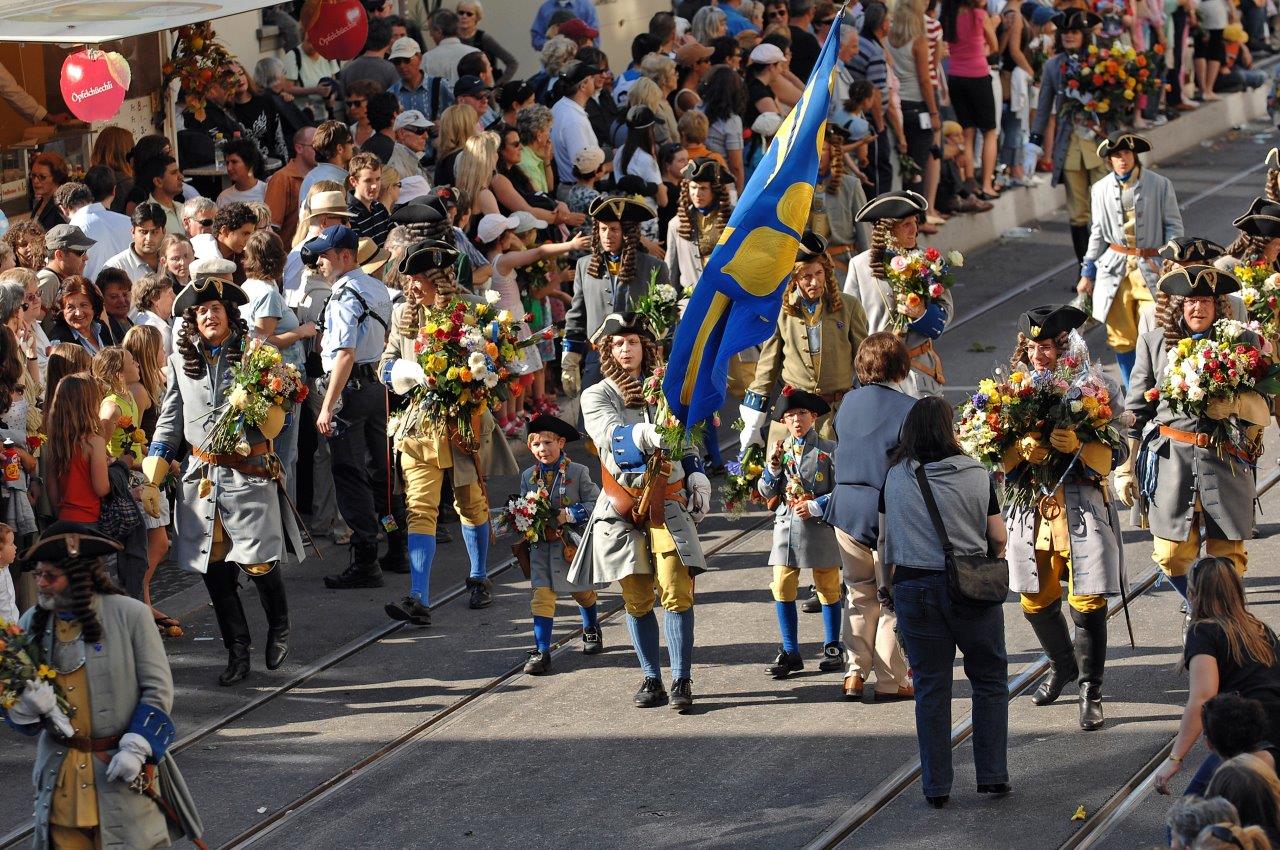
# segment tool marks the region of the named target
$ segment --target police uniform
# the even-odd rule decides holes
[[[1011,589],[1020,593],[1023,612],[1050,659],[1053,671],[1032,696],[1037,706],[1054,702],[1068,682],[1079,679],[1081,728],[1092,731],[1102,725],[1101,689],[1107,649],[1107,596],[1120,593],[1122,576],[1118,517],[1104,489],[1113,464],[1113,447],[1095,440],[1082,443],[1070,429],[1054,429],[1048,446],[1040,433],[1029,435],[1035,440],[1010,449],[1002,465],[1008,482],[1015,483],[1033,464],[1048,463],[1065,456],[1076,455],[1060,473],[1060,482],[1050,497],[1027,506],[1008,504],[1006,512]],[[1028,340],[1042,342],[1078,328],[1088,319],[1084,312],[1072,306],[1050,305],[1036,308],[1020,316],[1019,329]],[[1067,599],[1076,628],[1075,645],[1061,607],[1063,581],[1069,583]],[[1121,399],[1119,388],[1109,385],[1114,421],[1119,416]]]
[[[537,461],[520,474],[520,496],[545,488],[556,511],[568,511],[569,522],[559,524],[552,538],[518,542],[514,548],[524,548],[528,561],[535,646],[523,671],[537,676],[551,671],[550,648],[557,595],[568,593],[578,603],[583,627],[583,653],[590,655],[603,651],[602,636],[598,621],[597,594],[594,586],[574,583],[568,580],[569,559],[575,554],[585,523],[600,496],[600,489],[591,478],[588,467],[571,461],[564,453],[547,465]],[[578,430],[568,423],[551,415],[541,414],[528,423],[527,434],[551,433],[568,441],[581,439]]]
[[[377,363],[383,351],[393,309],[387,287],[358,267],[343,272],[333,284],[332,293],[324,310],[321,352],[326,392],[339,351],[347,350],[353,354],[353,365],[341,392],[341,405],[333,412],[334,433],[327,438],[331,453],[338,510],[352,530],[350,565],[342,574],[324,577],[326,586],[332,589],[382,587],[382,571],[377,562],[379,519],[390,506],[385,504],[389,471],[386,459],[387,399],[377,375]],[[303,245],[304,255],[316,256],[336,248],[357,252],[358,238],[352,229],[336,224]]]
[[[1091,186],[1090,237],[1081,269],[1081,277],[1093,280],[1092,317],[1107,326],[1107,344],[1116,352],[1123,382],[1127,383],[1134,359],[1140,320],[1144,312],[1155,312],[1152,290],[1160,272],[1159,247],[1183,234],[1183,225],[1173,184],[1169,179],[1137,165],[1126,175],[1108,174]],[[1118,132],[1098,146],[1097,152],[1104,161],[1117,152],[1130,151],[1137,155],[1151,150],[1148,140],[1130,132]]]
[[[822,438],[812,426],[800,440],[788,435],[782,442],[783,455],[775,467],[772,456],[757,484],[758,492],[771,504],[776,504],[770,564],[773,571],[772,591],[783,643],[773,664],[765,670],[776,678],[784,678],[804,666],[798,643],[796,598],[800,569],[810,568],[822,607],[824,627],[824,650],[820,669],[826,671],[842,669],[844,652],[840,642],[842,614],[841,603],[840,553],[834,529],[824,518],[834,485],[834,441]],[[777,420],[781,422],[789,410],[804,410],[823,417],[831,408],[821,397],[806,391],[786,388],[777,406]],[[804,519],[795,512],[798,501],[787,490],[801,487],[814,515]]]
[[[693,646],[693,579],[706,565],[694,522],[709,506],[710,488],[695,447],[686,447],[679,458],[671,458],[669,474],[653,469],[649,514],[637,516],[658,439],[654,425],[658,411],[654,405],[627,406],[625,388],[608,377],[583,392],[582,413],[588,434],[600,448],[604,498],[597,501],[568,574],[568,581],[581,585],[620,581],[630,635],[645,676],[634,702],[640,707],[653,707],[669,702],[661,680],[657,620],[654,614],[655,588],[660,592],[673,678],[670,705],[681,710],[691,705],[691,658]],[[593,341],[598,347],[607,346],[611,336],[633,333],[652,340],[653,335],[641,318],[632,313],[607,316]]]

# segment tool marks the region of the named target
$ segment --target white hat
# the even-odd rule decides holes
[[[399,193],[397,197],[397,205],[402,205],[410,202],[418,198],[430,196],[432,191],[429,181],[423,175],[412,175],[401,178],[399,185]]]
[[[410,109],[402,112],[396,117],[393,126],[393,130],[398,130],[410,127],[425,129],[434,126],[434,123],[427,118],[421,111],[414,109]]]
[[[207,275],[232,275],[236,270],[235,262],[219,257],[214,258],[197,259],[190,264],[189,273],[192,278]]]
[[[752,132],[765,137],[770,138],[776,135],[783,122],[783,118],[780,114],[773,112],[763,112],[758,115],[751,127]]]
[[[487,214],[481,218],[477,228],[477,237],[479,242],[487,244],[492,242],[498,238],[507,230],[514,230],[520,225],[520,219],[514,215],[509,217],[496,214]]]
[[[605,155],[602,149],[596,146],[591,146],[581,149],[575,156],[573,162],[574,167],[582,174],[592,174],[602,165],[605,159]]]
[[[530,212],[523,210],[518,210],[513,213],[513,217],[520,222],[513,228],[517,234],[522,234],[534,229],[544,229],[548,226],[547,222],[536,217]]]
[[[399,58],[411,58],[421,53],[421,49],[418,43],[410,37],[405,36],[398,39],[394,42],[388,55],[389,61]]]
[[[785,61],[785,57],[781,49],[774,44],[766,43],[762,43],[754,47],[749,55],[749,63],[766,65],[773,64]]]

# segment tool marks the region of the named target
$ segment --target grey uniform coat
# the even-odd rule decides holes
[[[1042,68],[1039,95],[1035,117],[1031,129],[1031,135],[1045,135],[1050,118],[1057,117],[1053,149],[1050,153],[1053,165],[1051,184],[1055,186],[1063,181],[1064,167],[1074,128],[1072,124],[1063,121],[1062,108],[1065,96],[1064,67],[1067,58],[1066,54],[1059,54],[1051,57]]]
[[[665,257],[669,282],[679,290],[693,287],[701,276],[704,266],[704,259],[701,255],[697,239],[686,239],[680,235],[678,222],[674,220],[668,228],[666,251]]]
[[[175,527],[174,559],[180,568],[204,574],[208,569],[215,515],[219,517],[230,545],[224,560],[240,564],[257,564],[285,560],[288,555],[301,562],[305,557],[301,534],[280,482],[201,462],[193,453],[185,462],[174,519]],[[221,412],[233,362],[226,356],[233,339],[228,337],[213,360],[205,359],[205,372],[197,379],[185,375],[183,355],[176,350],[169,358],[170,379],[160,410],[152,442],[175,448],[185,439],[192,447],[202,446]],[[252,446],[267,439],[255,428],[249,429],[246,439]],[[200,496],[200,481],[207,476],[213,484],[208,495]],[[246,461],[266,466],[266,454]]]
[[[148,606],[123,595],[97,596],[94,606],[103,630],[102,643],[84,647],[92,710],[91,737],[98,738],[115,737],[128,732],[139,704],[144,702],[168,714],[172,712],[173,686],[167,655]],[[170,825],[155,801],[129,790],[127,782],[106,780],[106,769],[115,750],[106,753],[108,763],[92,758],[99,815],[100,847],[128,850],[166,846],[182,837],[182,831]],[[32,776],[36,791],[33,848],[43,850],[49,847],[49,817],[56,780],[69,750],[45,731],[40,732]],[[165,755],[157,766],[157,790],[196,835],[202,830],[195,804],[172,757]],[[41,638],[44,658],[50,658],[54,639],[54,618],[50,616],[45,634]],[[35,609],[24,614],[20,625],[29,630]]]
[[[1197,497],[1203,510],[1228,540],[1248,540],[1252,534],[1256,488],[1253,467],[1227,453],[1220,457],[1215,446],[1200,447],[1156,434],[1147,447],[1156,464],[1157,484],[1148,504],[1147,517],[1153,535],[1171,541],[1187,541],[1192,525]],[[1208,431],[1208,422],[1172,410],[1164,397],[1152,403],[1144,397],[1144,392],[1161,384],[1167,359],[1162,330],[1142,334],[1138,342],[1136,362],[1131,375],[1126,406],[1137,418],[1129,437],[1139,439],[1149,423],[1192,432]],[[1259,337],[1246,330],[1240,340],[1248,344],[1260,345]]]
[[[1091,191],[1091,221],[1090,240],[1084,258],[1096,261],[1096,274],[1092,296],[1093,318],[1104,324],[1121,282],[1128,274],[1129,256],[1111,249],[1109,245],[1128,245],[1125,230],[1125,214],[1121,199],[1121,187],[1114,175],[1110,174],[1093,184]],[[1134,236],[1137,248],[1158,249],[1172,239],[1183,236],[1184,228],[1172,182],[1162,175],[1143,169],[1139,172],[1134,190],[1135,228]],[[1159,257],[1137,257],[1137,266],[1154,298],[1161,262]]]
[[[580,258],[576,264],[571,307],[566,311],[566,340],[588,342],[609,313],[629,311],[633,300],[647,293],[651,277],[655,274],[658,283],[668,283],[668,268],[663,262],[637,250],[634,277],[627,281],[619,281],[606,271],[604,277],[593,277],[588,270],[592,259],[590,255]]]
[[[572,593],[593,589],[591,584],[574,584],[568,580],[569,563],[564,558],[564,540],[535,542],[530,544],[530,587],[547,587],[558,593]],[[600,497],[600,487],[592,480],[587,466],[571,461],[562,475],[557,474],[549,488],[553,504],[559,508],[572,508],[577,506],[586,511],[592,511]],[[538,488],[539,466],[535,465],[521,473],[521,494],[527,493]],[[561,534],[569,533],[575,538],[580,538],[585,524],[573,523],[562,527]]]
[[[871,269],[870,249],[855,256],[851,261],[843,289],[844,294],[858,298],[865,312],[868,334],[892,330],[892,320],[897,308],[894,293],[889,282],[876,276]],[[903,390],[914,397],[919,398],[926,395],[943,396],[942,385],[913,366],[907,379],[902,382]],[[929,338],[913,330],[908,329],[904,342],[909,351],[926,342]],[[951,291],[947,289],[940,302],[947,323],[954,317],[954,303]],[[912,359],[927,361],[932,357],[935,364],[939,363],[937,352]]]
[[[602,496],[597,502],[585,529],[582,542],[568,574],[568,581],[580,585],[608,583],[633,574],[648,574],[654,571],[647,534],[617,512],[608,498]],[[600,461],[623,487],[639,487],[643,482],[643,470],[624,472],[612,452],[602,450],[613,445],[615,430],[622,426],[655,421],[656,407],[630,408],[625,406],[621,392],[611,380],[605,379],[583,391],[581,407],[587,433],[601,450]],[[692,575],[704,571],[706,564],[692,517],[685,506],[674,500],[666,500],[665,505],[665,527],[674,540],[681,561]],[[680,458],[673,458],[669,482],[679,482],[685,477]],[[687,448],[684,457],[697,457],[697,449]]]
[[[759,479],[758,490],[764,498],[779,497],[781,501],[775,511],[773,542],[769,562],[770,566],[785,566],[803,568],[819,568],[840,567],[842,563],[834,529],[825,519],[834,484],[834,455],[836,443],[818,436],[814,428],[799,444],[800,456],[798,462],[784,463],[782,473],[775,479],[766,470]],[[814,503],[822,512],[822,517],[802,519],[786,501],[785,491],[789,476],[794,473],[798,475],[808,492],[814,496]],[[797,450],[797,443],[788,436],[785,444],[793,455]]]

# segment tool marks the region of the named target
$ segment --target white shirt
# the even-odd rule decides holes
[[[614,173],[616,177],[631,175],[638,176],[647,182],[659,186],[662,182],[661,173],[654,158],[644,150],[636,149],[633,153],[626,169],[622,169],[622,159],[623,149],[619,147],[614,157]],[[645,196],[649,203],[656,209],[656,196]]]
[[[101,203],[93,203],[76,210],[69,219],[69,223],[78,227],[90,238],[96,240],[95,244],[87,250],[84,276],[92,282],[108,259],[131,247],[131,221],[127,216],[108,210]]]
[[[421,67],[426,76],[432,76],[444,78],[450,88],[458,78],[457,66],[460,59],[469,53],[477,52],[477,48],[462,43],[458,37],[450,37],[441,40],[437,46],[429,50],[423,55]]]
[[[239,190],[233,185],[223,190],[216,199],[217,206],[221,208],[235,202],[249,203],[260,202],[265,203],[265,198],[267,183],[257,179],[248,190]]]
[[[571,98],[562,96],[552,107],[553,120],[551,134],[557,171],[560,181],[567,184],[574,184],[573,160],[581,150],[591,147],[599,147],[599,143],[584,108]]]
[[[123,269],[128,275],[131,281],[135,283],[145,275],[157,273],[158,269],[151,267],[138,255],[134,251],[132,245],[109,259],[104,263],[104,267]]]
[[[196,259],[222,259],[222,255],[217,243],[216,239],[212,234],[206,233],[202,233],[190,238],[191,243]]]
[[[431,175],[423,173],[419,165],[419,161],[422,155],[417,153],[402,143],[396,142],[391,156],[386,163],[388,167],[393,168],[402,178],[412,176],[425,176],[430,183]]]
[[[139,310],[132,314],[131,318],[136,326],[150,326],[158,329],[162,338],[162,346],[166,356],[172,353],[172,332],[170,324],[156,314],[150,311]]]

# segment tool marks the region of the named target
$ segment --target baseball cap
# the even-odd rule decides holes
[[[699,61],[709,58],[715,51],[712,47],[696,42],[689,42],[675,51],[675,60],[678,65],[691,68]]]
[[[388,60],[393,60],[399,58],[411,58],[421,53],[421,49],[418,43],[413,39],[407,36],[399,38],[394,42],[388,55]]]
[[[566,85],[574,85],[587,78],[600,73],[602,69],[598,67],[579,60],[571,60],[562,69],[560,75]]]
[[[559,26],[557,34],[574,40],[583,39],[593,39],[599,36],[599,31],[582,20],[578,18],[572,18]]]
[[[429,181],[423,175],[409,175],[401,179],[399,185],[399,193],[397,197],[397,204],[404,204],[423,197],[429,197],[432,191]]]
[[[785,61],[785,57],[781,49],[774,44],[766,43],[762,43],[754,47],[749,55],[749,62],[752,64],[760,64],[764,65],[773,64]]]
[[[534,93],[534,89],[526,82],[522,80],[514,80],[499,86],[497,98],[498,106],[505,111],[511,108],[516,104],[526,102]]]
[[[581,149],[574,157],[573,165],[576,170],[583,174],[592,174],[603,164],[605,157],[603,149],[593,146]]]
[[[45,245],[47,250],[65,249],[85,251],[96,244],[96,240],[90,238],[77,226],[69,224],[59,224],[51,228],[45,235]]]
[[[773,112],[764,112],[757,116],[750,129],[755,133],[771,138],[776,135],[783,122],[783,118],[780,114]]]
[[[313,255],[318,256],[330,250],[341,249],[357,251],[359,246],[359,237],[351,228],[344,225],[331,225],[323,231],[320,236],[307,240],[302,247]]]
[[[453,87],[453,93],[455,98],[466,96],[478,96],[487,93],[490,89],[478,76],[472,75],[466,75],[458,78]]]
[[[524,210],[517,210],[512,215],[519,223],[513,228],[517,234],[522,234],[535,229],[539,230],[544,229],[549,226],[546,222],[534,216],[531,212]]]
[[[504,216],[496,214],[487,214],[481,218],[477,228],[477,238],[479,242],[487,244],[495,240],[508,230],[515,230],[520,223],[520,219],[515,216]]]
[[[415,109],[411,109],[400,113],[395,119],[393,126],[393,130],[398,130],[406,128],[425,129],[434,126],[434,123],[428,119],[423,113]]]

